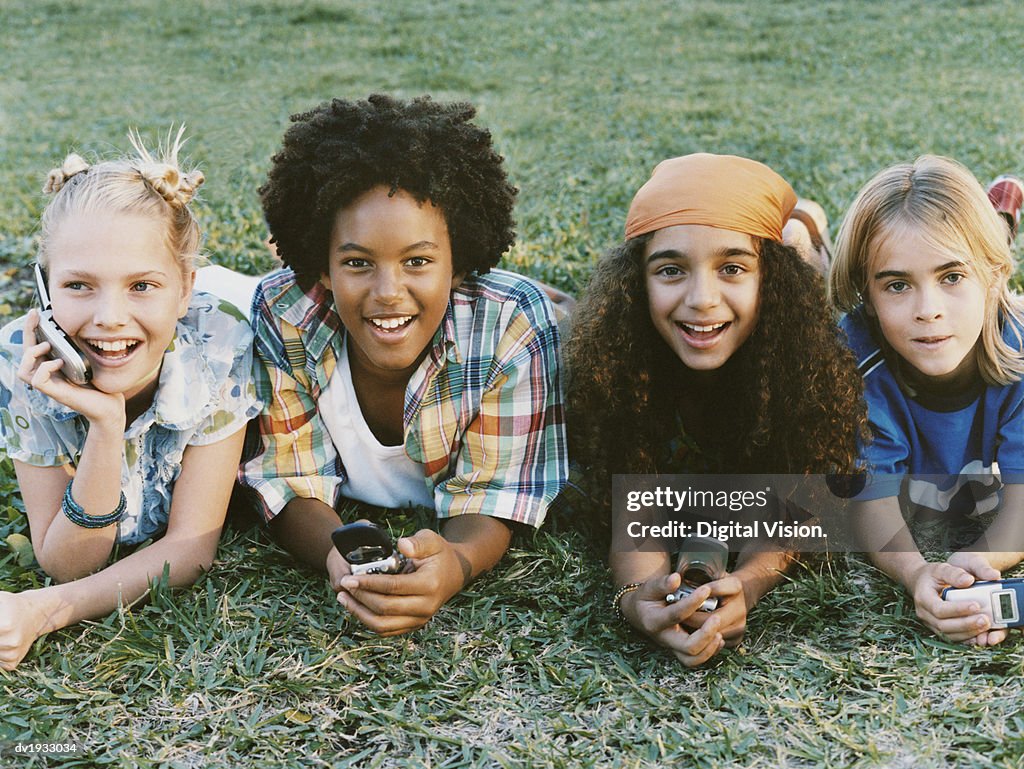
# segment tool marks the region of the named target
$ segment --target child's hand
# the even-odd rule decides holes
[[[941,597],[942,590],[947,586],[966,588],[974,583],[975,577],[969,572],[959,566],[947,562],[937,563],[926,562],[911,575],[907,585],[913,595],[917,616],[936,634],[956,642],[969,642],[984,636],[987,642],[990,621],[975,602],[962,602],[944,601]]]
[[[620,609],[630,623],[656,643],[672,651],[675,657],[687,667],[695,667],[708,661],[723,648],[725,642],[720,632],[721,620],[716,614],[707,615],[699,628],[692,632],[683,627],[682,623],[693,616],[711,593],[709,586],[702,586],[689,595],[672,604],[666,603],[665,596],[679,589],[681,582],[680,574],[674,572],[663,576],[650,579],[635,591],[626,594],[620,602]]]
[[[0,668],[10,671],[14,670],[27,653],[40,634],[39,630],[42,626],[42,618],[39,614],[39,609],[28,594],[23,593],[19,594],[4,592],[0,592]]]
[[[730,648],[738,646],[742,641],[745,631],[748,608],[741,579],[732,575],[727,575],[707,584],[711,596],[719,597],[719,606],[713,613],[697,612],[689,616],[684,623],[688,627],[695,629],[700,627],[712,617],[719,618],[719,631],[725,642],[725,647]]]
[[[974,576],[975,580],[1001,580],[1001,573],[991,565],[983,553],[961,551],[953,553],[947,560],[948,563],[965,571]]]
[[[60,372],[63,362],[59,360],[51,360],[46,357],[51,345],[45,341],[37,343],[35,332],[39,321],[38,310],[32,309],[26,317],[23,329],[23,355],[18,372],[19,379],[65,406],[84,416],[92,424],[103,422],[115,425],[119,424],[123,433],[125,416],[125,400],[122,393],[104,393],[92,387],[85,387],[72,384]]]
[[[351,575],[351,569],[348,563],[333,545],[329,551],[325,562],[325,566],[328,576],[329,582],[333,590],[337,593],[342,591],[341,581],[345,577]]]
[[[962,569],[975,577],[976,580],[1001,580],[1001,573],[990,564],[983,553],[961,551],[954,553],[947,559],[947,563]],[[981,633],[966,642],[971,645],[986,646],[994,646],[1006,639],[1007,635],[1007,629],[996,629]]]
[[[341,589],[338,595],[339,602],[362,623],[375,632],[384,636],[397,635],[420,628],[428,622],[441,606],[462,589],[464,579],[462,566],[453,546],[438,533],[424,528],[411,537],[400,538],[397,543],[398,550],[412,560],[416,570],[408,574],[350,575],[342,576],[338,583]]]

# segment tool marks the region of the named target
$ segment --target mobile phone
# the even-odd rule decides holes
[[[78,385],[88,385],[92,378],[92,369],[89,362],[77,347],[53,319],[52,307],[47,289],[47,280],[45,272],[37,262],[34,269],[36,292],[39,308],[39,319],[37,329],[42,339],[50,344],[49,359],[63,361],[61,372],[68,381]]]
[[[373,523],[365,522],[358,522],[341,526],[332,532],[332,540],[336,548],[349,564],[353,574],[395,574],[413,571],[413,565],[405,556],[396,549],[389,535]]]
[[[700,586],[720,578],[725,572],[729,553],[727,544],[719,540],[705,537],[691,536],[682,541],[677,568],[682,578],[681,587],[666,596],[666,602],[671,604],[679,601],[693,592]],[[704,601],[699,610],[709,612],[715,611],[718,607],[718,597],[711,596]]]
[[[670,604],[680,601],[694,592],[699,586],[695,586],[684,582],[679,589],[672,593],[666,595],[666,602]],[[718,597],[711,596],[703,601],[698,611],[711,612],[715,611],[718,607]]]
[[[1022,608],[1024,608],[1024,578],[1009,578],[1004,580],[979,581],[966,588],[945,588],[942,593],[942,599],[949,601],[975,601],[981,608],[982,612],[992,619],[991,629],[1024,627],[1024,619],[1022,619]]]

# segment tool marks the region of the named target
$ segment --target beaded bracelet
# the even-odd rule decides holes
[[[72,497],[73,478],[68,484],[64,493],[61,505],[62,512],[71,522],[80,527],[92,529],[103,528],[118,522],[121,518],[126,508],[126,500],[123,490],[120,494],[120,499],[118,505],[114,511],[106,515],[100,516],[89,515]]]
[[[624,585],[617,591],[612,600],[612,607],[616,618],[623,622],[627,621],[621,609],[621,600],[625,595],[638,589],[642,586],[643,583],[635,582]]]

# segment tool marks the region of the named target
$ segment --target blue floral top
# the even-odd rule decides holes
[[[195,292],[186,315],[178,321],[175,337],[164,356],[157,390],[151,407],[125,429],[122,486],[128,506],[118,526],[118,543],[132,546],[162,533],[166,529],[173,486],[181,470],[181,460],[186,447],[212,444],[236,432],[261,410],[252,379],[251,331],[248,323],[237,309],[211,295]],[[11,458],[33,466],[77,466],[89,424],[85,418],[36,390],[29,390],[16,374],[22,356],[23,317],[0,329],[0,448]]]

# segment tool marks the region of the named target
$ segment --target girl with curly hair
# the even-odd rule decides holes
[[[568,354],[571,446],[597,491],[600,509],[607,509],[612,474],[695,473],[824,473],[854,468],[857,456],[857,434],[864,421],[859,379],[851,356],[841,343],[826,304],[820,275],[782,240],[782,231],[797,200],[789,184],[762,163],[738,157],[698,154],[663,161],[633,200],[626,223],[626,241],[602,257],[576,313]],[[742,551],[732,571],[672,605],[665,598],[680,587],[681,576],[673,570],[668,551],[642,552],[613,546],[609,561],[618,589],[614,606],[629,623],[688,665],[699,665],[742,638],[749,609],[781,578],[791,554],[778,547],[753,546]],[[711,613],[696,610],[711,595],[719,600],[719,608]]]
[[[539,526],[567,477],[567,455],[558,358],[558,329],[552,306],[536,283],[513,273],[492,269],[514,239],[512,213],[515,194],[487,131],[473,124],[474,108],[464,103],[441,104],[424,97],[406,102],[377,94],[362,102],[334,100],[293,118],[261,194],[274,246],[287,268],[263,278],[252,304],[258,390],[267,404],[259,420],[263,451],[243,467],[242,480],[255,491],[272,534],[300,560],[326,571],[342,606],[367,627],[385,636],[421,627],[476,576],[494,566],[508,548],[513,525]],[[332,533],[341,522],[336,508],[346,498],[389,508],[418,505],[430,508],[442,522],[440,533],[426,528],[396,543],[416,571],[398,574],[355,574],[332,544]]]
[[[54,194],[42,216],[38,263],[49,304],[0,330],[0,448],[13,460],[38,563],[58,584],[15,594],[0,592],[0,668],[15,668],[37,637],[82,620],[102,616],[147,594],[151,584],[166,575],[171,585],[191,585],[213,562],[241,452],[246,423],[259,411],[252,379],[251,330],[237,311],[209,295],[192,291],[201,240],[199,226],[189,205],[204,176],[197,170],[183,170],[177,159],[182,132],[156,158],[133,136],[134,155],[91,165],[75,153],[49,175],[45,191]],[[73,344],[66,363],[50,345],[66,343]],[[124,549],[155,539],[154,543],[125,555]]]
[[[872,440],[863,449],[869,484],[857,498],[856,519],[873,562],[912,594],[918,617],[937,635],[982,646],[1000,643],[1007,631],[994,623],[991,608],[975,603],[942,601],[944,587],[968,587],[978,580],[994,580],[1024,558],[1024,538],[1019,521],[1024,500],[1024,300],[1009,284],[1016,268],[1010,246],[1020,209],[1020,197],[1008,207],[990,190],[989,198],[969,170],[948,158],[926,155],[911,163],[893,166],[873,177],[858,194],[839,231],[835,265],[830,276],[830,298],[837,308],[847,313],[842,322],[864,378]],[[935,550],[955,550],[945,559],[927,560],[914,539],[937,537]]]

